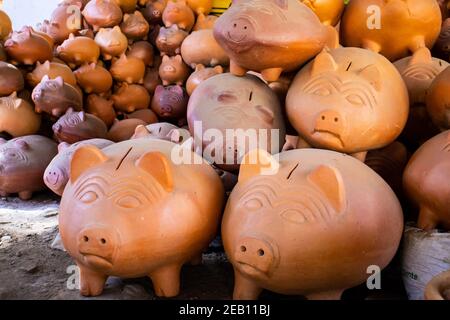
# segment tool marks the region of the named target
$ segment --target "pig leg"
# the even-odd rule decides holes
[[[254,282],[242,276],[239,272],[235,270],[235,283],[233,297],[234,300],[257,300],[262,291],[262,288],[258,287]]]
[[[367,151],[363,152],[360,152],[352,154],[350,155],[353,157],[359,160],[364,163],[367,155]]]
[[[230,62],[230,71],[233,75],[240,76],[244,76],[247,72],[248,70],[242,67],[237,64],[232,60]]]
[[[193,258],[190,262],[191,265],[193,266],[197,266],[202,265],[203,260],[203,256],[204,255],[200,254],[194,257]]]
[[[78,265],[80,269],[80,291],[81,295],[86,296],[98,296],[102,294],[106,280],[107,280],[107,276],[92,271],[80,265]]]
[[[420,210],[418,221],[418,227],[423,230],[428,231],[435,229],[438,224],[438,220],[435,214],[429,209],[423,206]]]
[[[340,300],[343,292],[345,290],[333,290],[329,291],[316,293],[314,293],[307,295],[308,300]]]
[[[179,295],[180,289],[180,275],[181,265],[171,265],[157,270],[150,275],[151,280],[152,280],[155,293],[158,297],[162,297],[169,298]]]
[[[274,82],[278,80],[283,70],[282,68],[269,68],[271,69],[266,69],[261,72],[262,77],[268,82]]]
[[[309,148],[313,148],[308,142],[301,137],[298,137],[297,146],[296,144],[296,149],[302,149]]]
[[[32,197],[33,193],[29,191],[22,191],[24,192],[19,192],[18,194],[20,199],[23,200],[30,200]]]
[[[3,197],[9,197],[10,194],[6,192],[2,191],[0,191],[0,196]]]

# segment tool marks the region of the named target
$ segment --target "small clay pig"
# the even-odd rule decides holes
[[[119,6],[124,13],[129,13],[134,12],[137,6],[138,1],[136,0],[114,0]]]
[[[199,156],[188,150],[184,151],[196,164],[179,164],[172,161],[173,148],[181,149],[178,145],[169,142],[153,139],[139,139],[116,144],[101,150],[92,146],[81,147],[74,153],[70,166],[70,177],[61,201],[59,220],[61,236],[64,246],[80,268],[80,293],[85,296],[99,296],[109,275],[125,278],[150,277],[156,295],[162,297],[173,297],[179,295],[180,285],[180,270],[183,265],[192,261],[199,261],[203,251],[215,237],[219,224],[224,195],[222,184],[214,170]]]
[[[189,96],[191,96],[195,89],[204,81],[216,75],[221,74],[224,72],[222,66],[217,66],[213,68],[205,68],[205,66],[199,63],[196,67],[195,71],[191,74],[187,81],[186,85],[186,89]]]
[[[203,15],[207,15],[211,12],[213,5],[213,1],[211,0],[186,0],[187,4],[192,10],[192,11],[198,15],[203,14]]]
[[[125,141],[131,139],[134,134],[137,127],[141,125],[148,125],[143,120],[137,119],[127,119],[120,121],[116,120],[116,121],[110,129],[108,133],[108,139],[115,142],[120,142]]]
[[[427,110],[434,124],[442,130],[450,129],[450,65],[445,70],[440,73],[434,80],[428,91],[427,99],[426,102]]]
[[[67,83],[73,86],[77,86],[77,80],[71,69],[65,64],[61,63],[47,61],[42,64],[39,62],[37,62],[36,68],[30,73],[27,74],[27,80],[30,86],[35,87],[41,82],[43,77],[47,76],[51,79],[55,79],[58,77],[62,77],[65,83]]]
[[[159,75],[161,79],[164,86],[175,84],[182,86],[188,78],[190,74],[189,68],[183,61],[181,55],[173,56],[175,57],[170,57],[166,55],[162,58],[162,63],[159,69]]]
[[[15,92],[20,91],[24,89],[24,79],[21,71],[14,66],[10,64],[4,62],[0,62],[0,97],[4,96],[8,96]]]
[[[130,56],[128,58],[124,53],[119,59],[113,60],[110,70],[111,74],[116,81],[121,82],[126,82],[129,84],[138,83],[142,84],[145,74],[145,70],[146,70],[144,62],[141,59]]]
[[[186,31],[179,29],[177,25],[173,25],[169,28],[161,27],[158,36],[156,40],[156,45],[162,56],[167,55],[172,56],[181,54],[181,45],[184,40],[188,35]]]
[[[118,57],[122,55],[127,50],[128,46],[128,40],[126,36],[122,32],[120,26],[116,26],[113,28],[101,28],[98,32],[95,37],[95,41],[100,48],[104,60],[110,60],[114,57]]]
[[[336,26],[339,22],[345,6],[345,1],[337,0],[301,0],[301,2],[309,7],[319,18],[322,23],[326,25]]]
[[[432,278],[430,282],[426,286],[425,290],[424,295],[425,300],[432,301],[450,301],[450,270],[448,270],[439,274]]]
[[[169,0],[163,14],[162,18],[163,22],[166,27],[170,27],[175,24],[181,29],[186,30],[184,31],[190,32],[194,25],[195,21],[195,16],[191,8],[187,5],[185,0]]]
[[[127,56],[137,58],[142,60],[146,66],[148,66],[152,67],[154,64],[154,51],[153,47],[149,42],[145,41],[138,41],[133,44],[127,54]]]
[[[15,91],[9,97],[0,97],[0,131],[8,134],[13,137],[18,137],[37,133],[41,124],[41,116],[34,112],[34,107],[27,101],[18,97]]]
[[[441,32],[437,40],[434,48],[434,52],[440,57],[445,60],[450,61],[450,18],[447,18],[443,24],[442,25]]]
[[[269,82],[276,81],[282,72],[287,72],[296,70],[303,64],[315,56],[325,47],[334,48],[338,46],[338,38],[336,30],[332,27],[323,25],[315,14],[305,5],[298,0],[251,0],[247,1],[235,1],[232,5],[217,21],[214,28],[214,35],[216,39],[231,59],[230,69],[233,74],[241,76],[246,74],[248,70],[260,72],[265,80]]]
[[[68,39],[63,42],[62,45],[57,48],[57,52],[60,59],[67,63],[72,69],[85,63],[97,63],[98,59],[100,55],[100,48],[94,40],[88,37],[82,37],[84,36],[75,37],[72,33]]]
[[[143,86],[131,84],[123,83],[119,88],[112,96],[111,98],[114,103],[115,110],[118,112],[123,112],[130,113],[141,109],[145,109],[149,108],[151,101],[151,97],[147,90]]]
[[[190,139],[191,135],[189,131],[185,129],[182,129],[174,125],[167,123],[156,123],[146,126],[138,126],[132,139],[149,138],[159,139],[173,142],[181,145]]]
[[[4,43],[5,50],[10,59],[11,63],[16,64],[34,65],[38,61],[42,63],[53,58],[53,48],[49,43],[46,38],[34,32],[31,27],[24,27],[21,31],[12,33],[11,37]]]
[[[100,119],[92,114],[88,114],[82,111],[80,112],[75,112],[71,109],[69,109],[64,116],[59,119],[53,126],[52,128],[56,137],[59,142],[66,142],[70,144],[85,140],[97,138],[106,138],[108,130],[104,122]]]
[[[132,14],[125,14],[122,24],[119,26],[128,39],[133,40],[146,40],[147,37],[150,30],[150,26],[140,11],[136,11]]]
[[[98,64],[93,63],[91,64],[85,64],[76,70],[75,69],[74,73],[81,88],[88,94],[93,93],[98,93],[96,94],[104,93],[110,90],[113,84],[113,80],[110,72]]]
[[[56,194],[62,196],[65,187],[69,180],[70,174],[70,162],[75,151],[82,146],[91,145],[96,147],[102,149],[115,143],[111,141],[103,139],[91,139],[75,143],[71,145],[64,142],[58,145],[58,153],[56,157],[55,156],[46,169],[43,177],[45,185]]]
[[[209,15],[205,16],[204,14],[199,14],[197,18],[195,26],[194,25],[193,31],[197,31],[205,29],[214,29],[215,22],[217,21],[218,17],[213,15]]]
[[[222,227],[222,237],[226,253],[235,271],[234,299],[245,300],[257,299],[264,288],[280,294],[301,295],[311,300],[340,299],[344,291],[367,281],[369,265],[383,270],[391,261],[397,252],[403,232],[403,213],[399,201],[391,189],[374,171],[355,159],[339,153],[323,150],[302,149],[285,152],[274,157],[261,150],[256,150],[245,156],[239,175],[238,183],[231,194],[226,207]]]
[[[437,1],[409,0],[408,1],[400,0],[379,1],[365,0],[352,0],[346,7],[341,22],[340,27],[342,44],[347,47],[362,47],[381,54],[390,60],[395,61],[406,56],[420,48],[425,46],[431,49],[439,35],[442,20],[440,8]]]
[[[406,193],[412,202],[418,205],[420,212],[418,222],[418,227],[427,231],[429,231],[438,227],[443,227],[446,231],[450,231],[450,179],[449,175],[450,171],[450,130],[447,130],[434,137],[421,146],[411,158],[405,170],[403,178],[403,185]]]
[[[162,24],[162,16],[164,11],[166,7],[167,1],[165,0],[150,0],[141,11],[145,19],[147,20],[150,25],[157,25]]]
[[[39,85],[35,87],[32,93],[32,98],[35,105],[36,112],[40,113],[45,112],[55,117],[59,117],[65,113],[70,107],[77,111],[82,110],[83,104],[82,96],[76,88],[64,82],[61,76],[53,80],[50,79],[45,75]]]
[[[215,39],[213,34],[213,30],[208,29],[192,32],[183,42],[181,48],[181,53],[184,60],[194,70],[197,64],[202,64],[206,66],[211,66],[213,67],[217,65],[228,66],[230,61],[228,56]]]
[[[7,141],[0,139],[0,195],[6,197],[12,194],[17,194],[23,200],[29,200],[35,192],[41,191],[45,189],[45,185],[43,180],[43,176],[45,169],[57,153],[57,144],[48,138],[36,135],[30,135]]]
[[[181,119],[186,117],[186,112],[189,98],[183,87],[179,86],[167,86],[169,87],[158,86],[155,91],[152,101],[151,105],[151,109],[162,119]]]
[[[105,98],[95,94],[92,94],[87,97],[86,102],[86,110],[87,112],[96,116],[101,119],[105,123],[108,128],[112,126],[116,118],[116,113],[114,109],[114,102]]]
[[[53,39],[56,44],[60,44],[64,42],[72,33],[74,34],[78,32],[82,27],[82,21],[78,20],[76,16],[75,5],[80,11],[82,7],[82,1],[73,1],[71,2],[64,2],[60,3],[57,7],[52,13],[49,21],[44,21],[43,25],[41,30],[47,34]]]
[[[158,118],[156,114],[150,109],[141,109],[126,115],[126,118],[131,119],[139,119],[145,122],[150,125],[151,124],[156,123],[158,122]]]
[[[106,28],[113,27],[120,24],[123,18],[123,14],[121,9],[114,0],[91,0],[85,7],[82,13],[87,22],[94,28],[94,31],[97,31],[101,28]]]
[[[162,82],[159,76],[159,68],[148,68],[144,79],[144,86],[151,95],[153,95],[155,91],[157,86],[162,85]]]
[[[4,40],[5,39],[9,36],[12,31],[12,23],[9,17],[4,11],[0,10],[0,41]]]

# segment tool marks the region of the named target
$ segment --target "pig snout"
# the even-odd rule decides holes
[[[226,31],[226,37],[232,42],[238,44],[250,39],[253,38],[255,32],[255,28],[252,22],[248,19],[244,17],[239,17],[233,20],[232,20],[229,26]]]
[[[326,110],[318,115],[316,121],[315,132],[320,132],[327,133],[331,134],[340,138],[342,136],[345,126],[344,120],[342,116],[338,112],[331,110]]]
[[[254,238],[245,238],[240,240],[235,250],[235,259],[237,263],[241,266],[244,272],[251,274],[256,270],[265,274],[269,273],[271,269],[274,264],[275,258],[275,253],[272,246],[266,241]]]
[[[162,105],[161,107],[161,111],[162,115],[165,115],[166,116],[171,114],[173,110],[173,108],[169,105]]]
[[[52,128],[55,134],[56,133],[61,133],[63,128],[62,125],[61,125],[57,123],[58,124],[54,124],[52,127]]]
[[[98,259],[99,258],[111,264],[113,263],[114,254],[118,245],[117,242],[118,236],[111,228],[107,228],[102,226],[91,226],[81,231],[78,236],[78,250],[81,255],[83,255],[88,262],[94,263],[99,262]]]
[[[167,73],[174,73],[176,72],[176,68],[174,66],[170,65],[167,65],[163,67],[163,71]]]

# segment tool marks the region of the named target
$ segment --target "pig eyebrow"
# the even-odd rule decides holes
[[[291,170],[286,179],[289,180],[296,169],[299,167],[300,163],[301,162],[297,163],[295,167]]]
[[[121,160],[116,168],[116,171],[119,170],[119,169],[128,155],[130,154],[133,148],[134,147],[131,147],[124,156]]]

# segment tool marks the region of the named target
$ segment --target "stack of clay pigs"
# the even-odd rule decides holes
[[[211,16],[212,0],[64,0],[47,20],[34,28],[27,26],[13,32],[9,18],[0,11],[0,183],[0,194],[4,197],[18,195],[23,201],[48,188],[61,197],[59,224],[62,242],[81,270],[81,295],[99,296],[109,275],[125,278],[150,277],[157,297],[174,297],[180,293],[180,270],[184,264],[198,263],[211,241],[221,234],[226,255],[234,268],[234,299],[257,299],[263,290],[315,299],[339,299],[344,291],[367,282],[369,266],[387,267],[398,252],[405,221],[413,221],[425,232],[450,230],[450,6],[447,1],[425,0],[340,0],[235,0],[222,16]],[[444,299],[444,291],[450,287],[450,274],[443,274],[428,287],[428,299]]]

